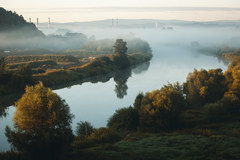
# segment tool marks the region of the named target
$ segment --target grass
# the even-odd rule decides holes
[[[138,132],[129,134],[119,142],[111,144],[103,144],[92,147],[87,148],[73,154],[72,157],[81,157],[81,155],[85,155],[82,158],[90,156],[90,160],[93,159],[102,159],[106,160],[111,159],[120,160],[124,159],[135,160],[240,160],[240,125],[239,121],[234,123],[214,124],[212,125],[214,129],[203,129],[197,128],[195,129],[181,130],[169,133],[144,133]],[[211,130],[211,134],[205,134],[207,133]]]
[[[108,64],[103,61],[98,62],[97,59],[95,61],[83,65],[71,67],[67,69],[52,69],[40,74],[34,74],[33,76],[36,82],[37,81],[41,81],[48,87],[50,87],[56,85],[60,85],[72,82],[81,80],[85,78],[88,78],[101,75],[107,74],[116,70],[120,68],[119,67],[113,64]],[[129,59],[131,63],[130,66],[131,66],[150,60],[151,56],[150,55],[146,55],[143,53],[135,53],[137,54],[133,54],[129,55]]]

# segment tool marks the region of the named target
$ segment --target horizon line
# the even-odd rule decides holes
[[[131,21],[140,20],[145,20],[160,21],[173,21],[188,22],[204,23],[215,22],[224,22],[224,21],[226,22],[237,21],[235,22],[240,21],[240,19],[236,20],[213,20],[207,21],[187,20],[170,19],[169,20],[159,19],[153,19],[149,18],[148,20],[148,18],[144,19],[130,19],[116,18],[119,20],[127,20]],[[77,23],[88,23],[102,21],[109,21],[107,20],[111,21],[113,19],[102,19],[98,20],[84,21],[80,21],[64,22],[51,22],[54,24],[62,24]],[[49,22],[41,22],[43,23],[38,23],[40,24],[44,24]]]
[[[196,10],[207,10],[205,9],[212,10],[240,10],[240,6],[239,8],[237,7],[203,7],[185,6],[178,6],[180,7],[175,6],[169,7],[171,6],[135,6],[137,7],[133,6],[86,6],[82,7],[48,7],[50,8],[43,7],[25,8],[19,7],[21,8],[15,7],[11,7],[8,9],[41,9],[45,10],[50,9],[102,9],[100,8],[109,9],[125,9],[129,8],[142,9],[180,9],[185,10],[183,9]],[[3,6],[2,8],[4,8]]]

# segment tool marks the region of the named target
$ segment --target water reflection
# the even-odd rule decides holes
[[[82,84],[86,82],[96,83],[100,82],[104,83],[108,82],[111,78],[114,78],[115,83],[116,81],[115,90],[116,96],[121,99],[128,94],[127,93],[128,88],[127,84],[128,78],[131,77],[132,73],[136,74],[140,74],[144,72],[145,71],[147,71],[150,65],[150,61],[146,61],[148,62],[145,62],[135,66],[127,68],[127,69],[115,71],[104,75],[101,75],[88,78],[78,81],[70,82],[65,84],[52,87],[53,90],[64,88],[68,88],[72,86]]]
[[[97,76],[78,81],[72,82],[62,85],[57,86],[53,86],[52,89],[59,89],[68,87],[68,88],[72,86],[77,84],[81,84],[85,82],[89,82],[94,83],[103,82],[103,83],[107,82],[112,78],[114,78],[115,83],[116,81],[115,90],[116,96],[121,99],[125,96],[127,95],[128,86],[127,85],[127,81],[129,77],[131,77],[132,72],[136,74],[139,74],[148,69],[150,65],[150,62],[146,62],[136,66],[123,70],[116,71],[105,75]],[[21,97],[21,93],[17,94],[15,94],[3,96],[0,96],[0,118],[6,116],[7,114],[7,108],[12,105]]]
[[[123,99],[127,94],[128,87],[127,84],[128,78],[131,77],[132,73],[132,72],[136,74],[140,74],[145,71],[147,71],[150,65],[150,61],[143,63],[134,67],[123,70],[120,70],[116,72],[115,71],[114,80],[116,84],[115,85],[115,92],[117,97],[121,99]]]
[[[121,71],[116,72],[115,76],[114,77],[114,81],[116,82],[115,89],[116,90],[114,90],[118,98],[122,99],[123,97],[127,95],[127,90],[128,88],[127,83],[126,85],[128,79],[131,75],[131,70],[129,69],[125,69],[127,70]]]
[[[136,74],[140,74],[148,70],[148,69],[150,65],[150,61],[146,61],[148,62],[145,62],[137,66],[132,69],[132,72]]]

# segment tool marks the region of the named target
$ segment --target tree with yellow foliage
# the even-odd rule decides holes
[[[225,94],[226,97],[226,95],[231,96],[233,96],[239,100],[240,100],[240,56],[236,56],[235,58],[229,66],[227,71],[224,74],[224,75],[226,78],[228,90]]]
[[[225,83],[225,78],[223,74],[221,69],[212,69],[207,71],[203,69],[199,71],[195,69],[193,73],[189,73],[187,80],[183,85],[184,89],[184,94],[185,92],[187,100],[192,108],[201,107],[204,105],[208,103],[214,102],[221,99],[223,96],[226,90]]]
[[[165,130],[174,129],[178,127],[179,121],[179,116],[181,112],[185,109],[185,100],[182,91],[182,86],[178,83],[173,85],[169,83],[168,85],[164,85],[160,90],[155,90],[151,92],[147,92],[140,102],[141,106],[135,106],[136,109],[137,107],[139,111],[140,123],[140,127],[146,130]]]
[[[70,112],[69,106],[55,93],[50,89],[43,86],[42,82],[39,82],[39,84],[32,86],[27,86],[25,90],[25,94],[15,103],[16,109],[14,117],[14,126],[15,130],[12,130],[8,127],[6,127],[6,135],[9,141],[18,151],[27,152],[32,155],[34,159],[49,158],[55,157],[56,152],[62,149],[66,145],[70,143],[72,139],[72,134],[71,125],[73,115]]]

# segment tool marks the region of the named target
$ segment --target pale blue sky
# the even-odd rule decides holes
[[[123,7],[131,6],[135,6],[133,7],[140,6],[166,6],[177,7],[181,6],[196,7],[229,7],[240,8],[240,0],[1,0],[0,2],[0,6],[2,6],[8,8],[47,8],[57,8],[62,7],[66,8],[71,7],[89,7],[98,6],[96,7],[105,6],[125,6]]]

